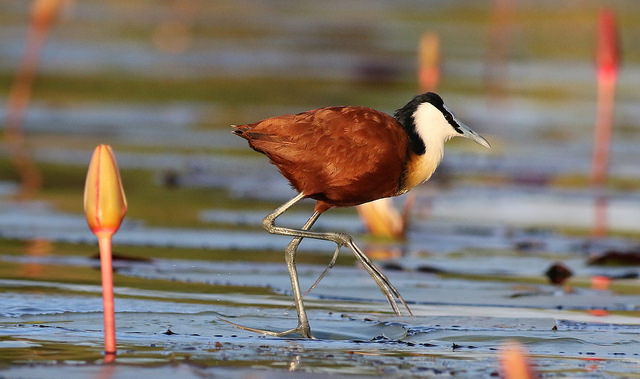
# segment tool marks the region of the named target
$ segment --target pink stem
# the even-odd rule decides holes
[[[116,350],[115,327],[114,301],[113,282],[112,255],[112,234],[99,235],[98,239],[100,251],[103,300],[104,324],[104,342],[106,354],[115,354]]]
[[[600,74],[598,77],[598,96],[596,122],[594,137],[593,156],[591,178],[591,185],[601,191],[605,184],[608,176],[611,139],[613,119],[613,113],[615,90],[617,75],[612,75]],[[594,237],[603,237],[606,233],[608,227],[607,210],[607,201],[604,194],[600,193],[596,200],[594,225],[592,233]]]
[[[595,217],[594,224],[592,232],[593,237],[600,238],[604,237],[606,235],[608,228],[608,200],[606,196],[602,194],[599,194],[595,201]]]
[[[593,156],[591,181],[594,186],[602,186],[606,180],[609,162],[609,150],[610,146],[614,98],[616,77],[602,75],[598,80],[598,95],[596,124],[594,136],[594,152]]]

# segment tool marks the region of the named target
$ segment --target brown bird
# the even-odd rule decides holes
[[[308,320],[302,299],[295,263],[296,250],[303,237],[334,241],[337,245],[333,262],[341,246],[348,245],[381,289],[395,313],[399,315],[398,301],[411,313],[404,299],[387,278],[354,243],[350,235],[342,233],[321,233],[308,231],[322,213],[333,207],[353,206],[382,198],[400,195],[430,178],[444,155],[444,142],[455,136],[467,137],[486,147],[491,147],[487,141],[458,120],[437,94],[429,92],[415,97],[392,116],[370,108],[355,106],[326,107],[295,114],[274,117],[251,124],[234,126],[233,133],[247,140],[253,149],[266,155],[299,193],[263,219],[263,225],[268,232],[295,237],[287,247],[285,257],[289,272],[298,318],[298,327],[282,332],[274,332],[239,326],[245,329],[275,336],[298,333],[304,337],[312,338]],[[316,199],[315,212],[300,230],[276,226],[274,220],[303,198]]]

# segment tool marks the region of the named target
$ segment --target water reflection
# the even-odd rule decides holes
[[[598,238],[602,238],[606,236],[608,230],[609,220],[609,214],[608,210],[609,206],[609,199],[607,195],[600,193],[602,194],[597,195],[594,202],[594,220],[592,232],[593,237]]]
[[[33,239],[35,240],[28,241],[24,251],[30,257],[35,258],[29,260],[28,263],[21,266],[21,276],[28,278],[37,278],[41,275],[44,268],[44,265],[40,263],[42,259],[38,259],[46,256],[52,251],[52,243],[50,240],[42,239]]]
[[[298,370],[298,367],[299,369],[301,363],[301,359],[299,355],[295,355],[290,361],[288,370],[291,372]]]
[[[403,255],[403,249],[401,245],[375,244],[366,244],[364,251],[366,255],[373,259],[382,261],[401,258]]]
[[[116,367],[115,362],[116,364],[116,354],[106,353],[103,359],[103,363],[94,379],[110,379],[114,377]]]
[[[514,18],[516,7],[514,0],[493,0],[491,8],[491,19],[489,37],[489,46],[486,50],[486,60],[484,66],[484,76],[485,86],[488,90],[489,99],[495,104],[503,102],[507,98],[506,84],[508,80],[508,75],[507,64],[512,35],[514,28]],[[493,121],[501,122],[498,117]]]
[[[24,51],[18,69],[15,80],[10,90],[7,102],[5,126],[5,138],[10,158],[21,178],[21,185],[18,199],[29,199],[39,190],[42,183],[42,175],[35,163],[32,152],[27,143],[24,130],[24,120],[32,95],[32,89],[44,46],[49,36],[52,27],[63,5],[63,0],[34,0],[32,4],[30,21]]]

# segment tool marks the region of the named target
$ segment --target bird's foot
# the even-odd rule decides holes
[[[304,325],[300,324],[295,328],[280,332],[277,332],[260,329],[244,326],[230,321],[222,318],[218,317],[218,319],[234,326],[240,329],[262,334],[272,336],[278,337],[282,337],[291,334],[296,333],[300,335],[304,338],[315,339],[310,332],[310,328],[308,324]]]

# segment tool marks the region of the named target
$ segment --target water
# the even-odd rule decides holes
[[[250,361],[253,367],[274,368],[296,364],[305,372],[332,372],[322,363],[331,355],[333,367],[341,372],[377,373],[410,374],[428,370],[448,375],[487,375],[493,370],[496,350],[505,339],[517,339],[525,343],[533,356],[535,365],[558,372],[572,367],[587,358],[595,358],[596,374],[607,375],[622,369],[631,372],[638,363],[638,317],[612,316],[604,319],[565,311],[514,309],[500,310],[491,307],[425,306],[412,306],[416,319],[378,314],[376,302],[332,303],[332,310],[314,309],[309,313],[316,341],[262,337],[233,327],[219,320],[221,316],[245,325],[284,330],[295,322],[294,312],[266,306],[278,304],[270,301],[248,307],[207,304],[183,304],[177,309],[174,303],[162,300],[172,293],[126,292],[131,296],[143,296],[148,299],[120,299],[116,302],[119,347],[123,361],[151,366],[160,365],[171,355],[184,364],[204,365],[214,371],[218,361]],[[20,353],[37,347],[44,348],[53,343],[70,345],[68,362],[72,367],[74,360],[95,365],[100,360],[101,330],[95,326],[100,324],[100,298],[95,296],[50,296],[28,295],[19,300],[3,297],[3,304],[14,302],[29,302],[34,308],[13,311],[13,316],[2,318],[3,348],[17,355],[16,363],[21,362]],[[33,309],[42,309],[59,302],[57,309],[35,315]],[[318,301],[311,300],[309,306],[318,307]]]
[[[221,318],[252,327],[284,331],[297,323],[291,300],[286,268],[282,262],[253,264],[249,261],[218,261],[213,252],[207,260],[155,259],[148,261],[116,261],[117,361],[127,365],[113,368],[113,376],[144,375],[172,376],[178,370],[182,375],[197,376],[192,370],[209,374],[228,375],[271,375],[267,370],[294,371],[321,374],[475,376],[492,375],[497,369],[496,354],[506,340],[519,340],[526,346],[538,371],[553,376],[573,372],[596,377],[635,372],[640,361],[640,295],[577,287],[569,290],[546,284],[526,283],[532,278],[538,278],[551,260],[535,254],[499,256],[480,252],[458,257],[454,252],[427,257],[412,253],[392,261],[405,269],[386,272],[408,302],[416,318],[394,316],[372,280],[359,266],[338,265],[305,300],[315,340],[265,337],[227,324]],[[41,365],[56,363],[59,374],[100,376],[106,366],[100,365],[102,344],[101,290],[97,282],[96,260],[83,256],[36,256],[0,255],[3,265],[13,264],[18,271],[31,273],[29,279],[1,280],[0,347],[5,353],[3,375],[34,377],[42,375]],[[620,268],[589,267],[574,253],[567,252],[565,263],[576,271],[576,285],[595,273],[613,276]],[[71,272],[72,268],[94,277],[93,284],[40,280],[38,276],[56,276],[48,270]],[[303,289],[311,285],[323,267],[316,264],[298,264]],[[417,268],[426,264],[461,275],[451,277],[420,272]],[[637,280],[621,280],[634,287]],[[128,285],[117,285],[126,277]]]

